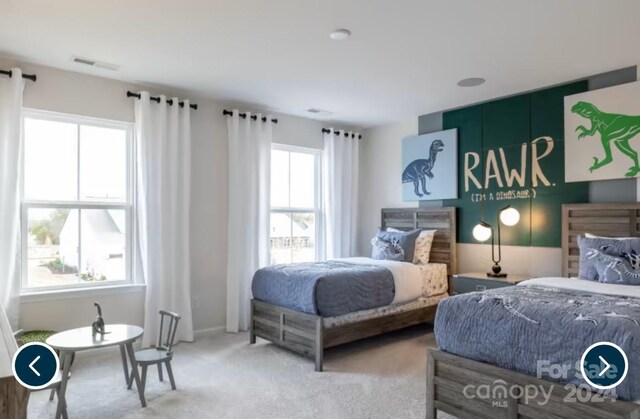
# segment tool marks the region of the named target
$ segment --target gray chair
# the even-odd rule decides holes
[[[30,391],[34,391],[51,390],[49,399],[51,402],[54,398],[54,395],[59,395],[60,388],[62,379],[62,371],[58,370],[55,377],[50,384],[46,387],[39,390],[28,390]],[[18,346],[22,346],[24,343],[21,338],[25,331],[21,329],[14,332],[13,335],[15,339]],[[63,408],[62,413],[63,418],[68,419],[66,404]]]
[[[159,380],[163,381],[162,363],[165,365],[172,389],[175,390],[176,388],[171,366],[171,362],[173,354],[172,349],[179,321],[181,317],[177,313],[161,310],[159,312],[161,318],[160,325],[160,332],[157,346],[135,352],[136,367],[141,366],[141,372],[142,392],[144,392],[146,385],[147,369],[149,365],[157,365]],[[133,374],[129,376],[128,388],[131,389],[133,382]],[[165,318],[167,318],[168,323],[166,333],[164,334]]]

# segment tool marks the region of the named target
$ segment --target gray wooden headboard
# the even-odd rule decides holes
[[[579,250],[577,242],[577,236],[588,232],[599,236],[616,237],[640,237],[640,202],[632,203],[608,204],[564,204],[562,208],[562,277],[577,277],[579,268]]]
[[[449,275],[457,274],[456,219],[456,208],[452,207],[446,207],[442,208],[416,208],[382,209],[381,220],[381,224],[382,228],[390,227],[402,230],[409,230],[418,228],[425,229],[433,229],[437,230],[432,247],[430,257],[430,262],[437,263],[442,263],[447,265]]]

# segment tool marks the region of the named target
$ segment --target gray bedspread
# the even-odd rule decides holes
[[[440,301],[437,311],[434,325],[436,339],[440,349],[450,353],[531,375],[537,375],[538,362],[545,364],[558,364],[570,368],[566,377],[560,377],[556,381],[578,385],[587,385],[577,368],[583,352],[592,344],[603,341],[608,341],[617,344],[626,352],[629,363],[629,372],[625,379],[616,389],[617,396],[625,400],[640,400],[640,304],[640,299],[636,298],[585,293],[581,291],[535,286],[515,286],[493,290],[459,295]],[[541,378],[554,379],[543,374]]]
[[[307,313],[330,317],[387,305],[394,301],[395,287],[393,275],[389,269],[378,266],[349,263],[342,261],[327,261],[314,263],[301,263],[289,265],[278,265],[261,269],[255,273],[252,284],[253,297],[262,301]]]

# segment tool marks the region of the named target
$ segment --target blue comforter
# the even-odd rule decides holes
[[[501,289],[459,295],[441,301],[437,310],[434,329],[438,346],[444,351],[519,372],[536,376],[539,360],[543,365],[558,364],[569,368],[565,377],[559,377],[556,381],[578,385],[587,385],[577,368],[583,352],[592,344],[606,340],[618,345],[626,352],[629,363],[629,371],[624,381],[615,389],[617,396],[625,400],[640,400],[640,304],[640,299],[631,297],[603,295],[565,289],[534,286],[515,286]],[[541,378],[554,379],[543,374]]]
[[[328,317],[389,305],[394,300],[395,288],[393,275],[389,269],[380,266],[356,264],[343,261],[327,261],[312,263],[301,263],[289,265],[278,265],[261,269],[255,273],[252,284],[252,292],[255,299],[303,312]]]

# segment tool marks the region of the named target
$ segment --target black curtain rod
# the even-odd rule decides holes
[[[328,134],[332,132],[332,130],[330,129],[323,128],[322,131],[323,133],[327,133]],[[340,136],[341,134],[340,130],[335,130],[333,131],[336,135]],[[349,133],[347,131],[343,131],[343,135],[346,137],[349,137]],[[362,139],[362,135],[360,133],[357,137],[359,140]],[[351,135],[351,138],[355,138],[356,136],[353,132]]]
[[[22,74],[22,78],[31,80],[31,81],[35,82],[37,77],[36,76],[35,74],[31,75],[27,74]],[[12,71],[10,70],[0,70],[0,74],[7,75],[7,76],[12,77]]]
[[[141,94],[138,93],[134,93],[130,91],[127,91],[127,97],[135,97],[139,99],[141,98]],[[155,102],[160,103],[160,97],[150,97],[150,100]],[[191,108],[195,110],[199,109],[197,104],[190,104],[190,108]],[[167,99],[166,101],[169,105],[173,105],[173,99]],[[184,107],[184,102],[180,100],[179,105],[180,107]]]
[[[234,112],[225,109],[224,111],[223,109],[223,115],[228,116],[232,116]],[[240,118],[246,119],[247,115],[246,113],[239,113]],[[271,119],[272,123],[276,124],[278,123],[278,119],[273,118],[275,119]],[[253,121],[257,120],[257,115],[252,115],[251,118]],[[262,118],[262,122],[267,122],[267,118],[263,116]]]

